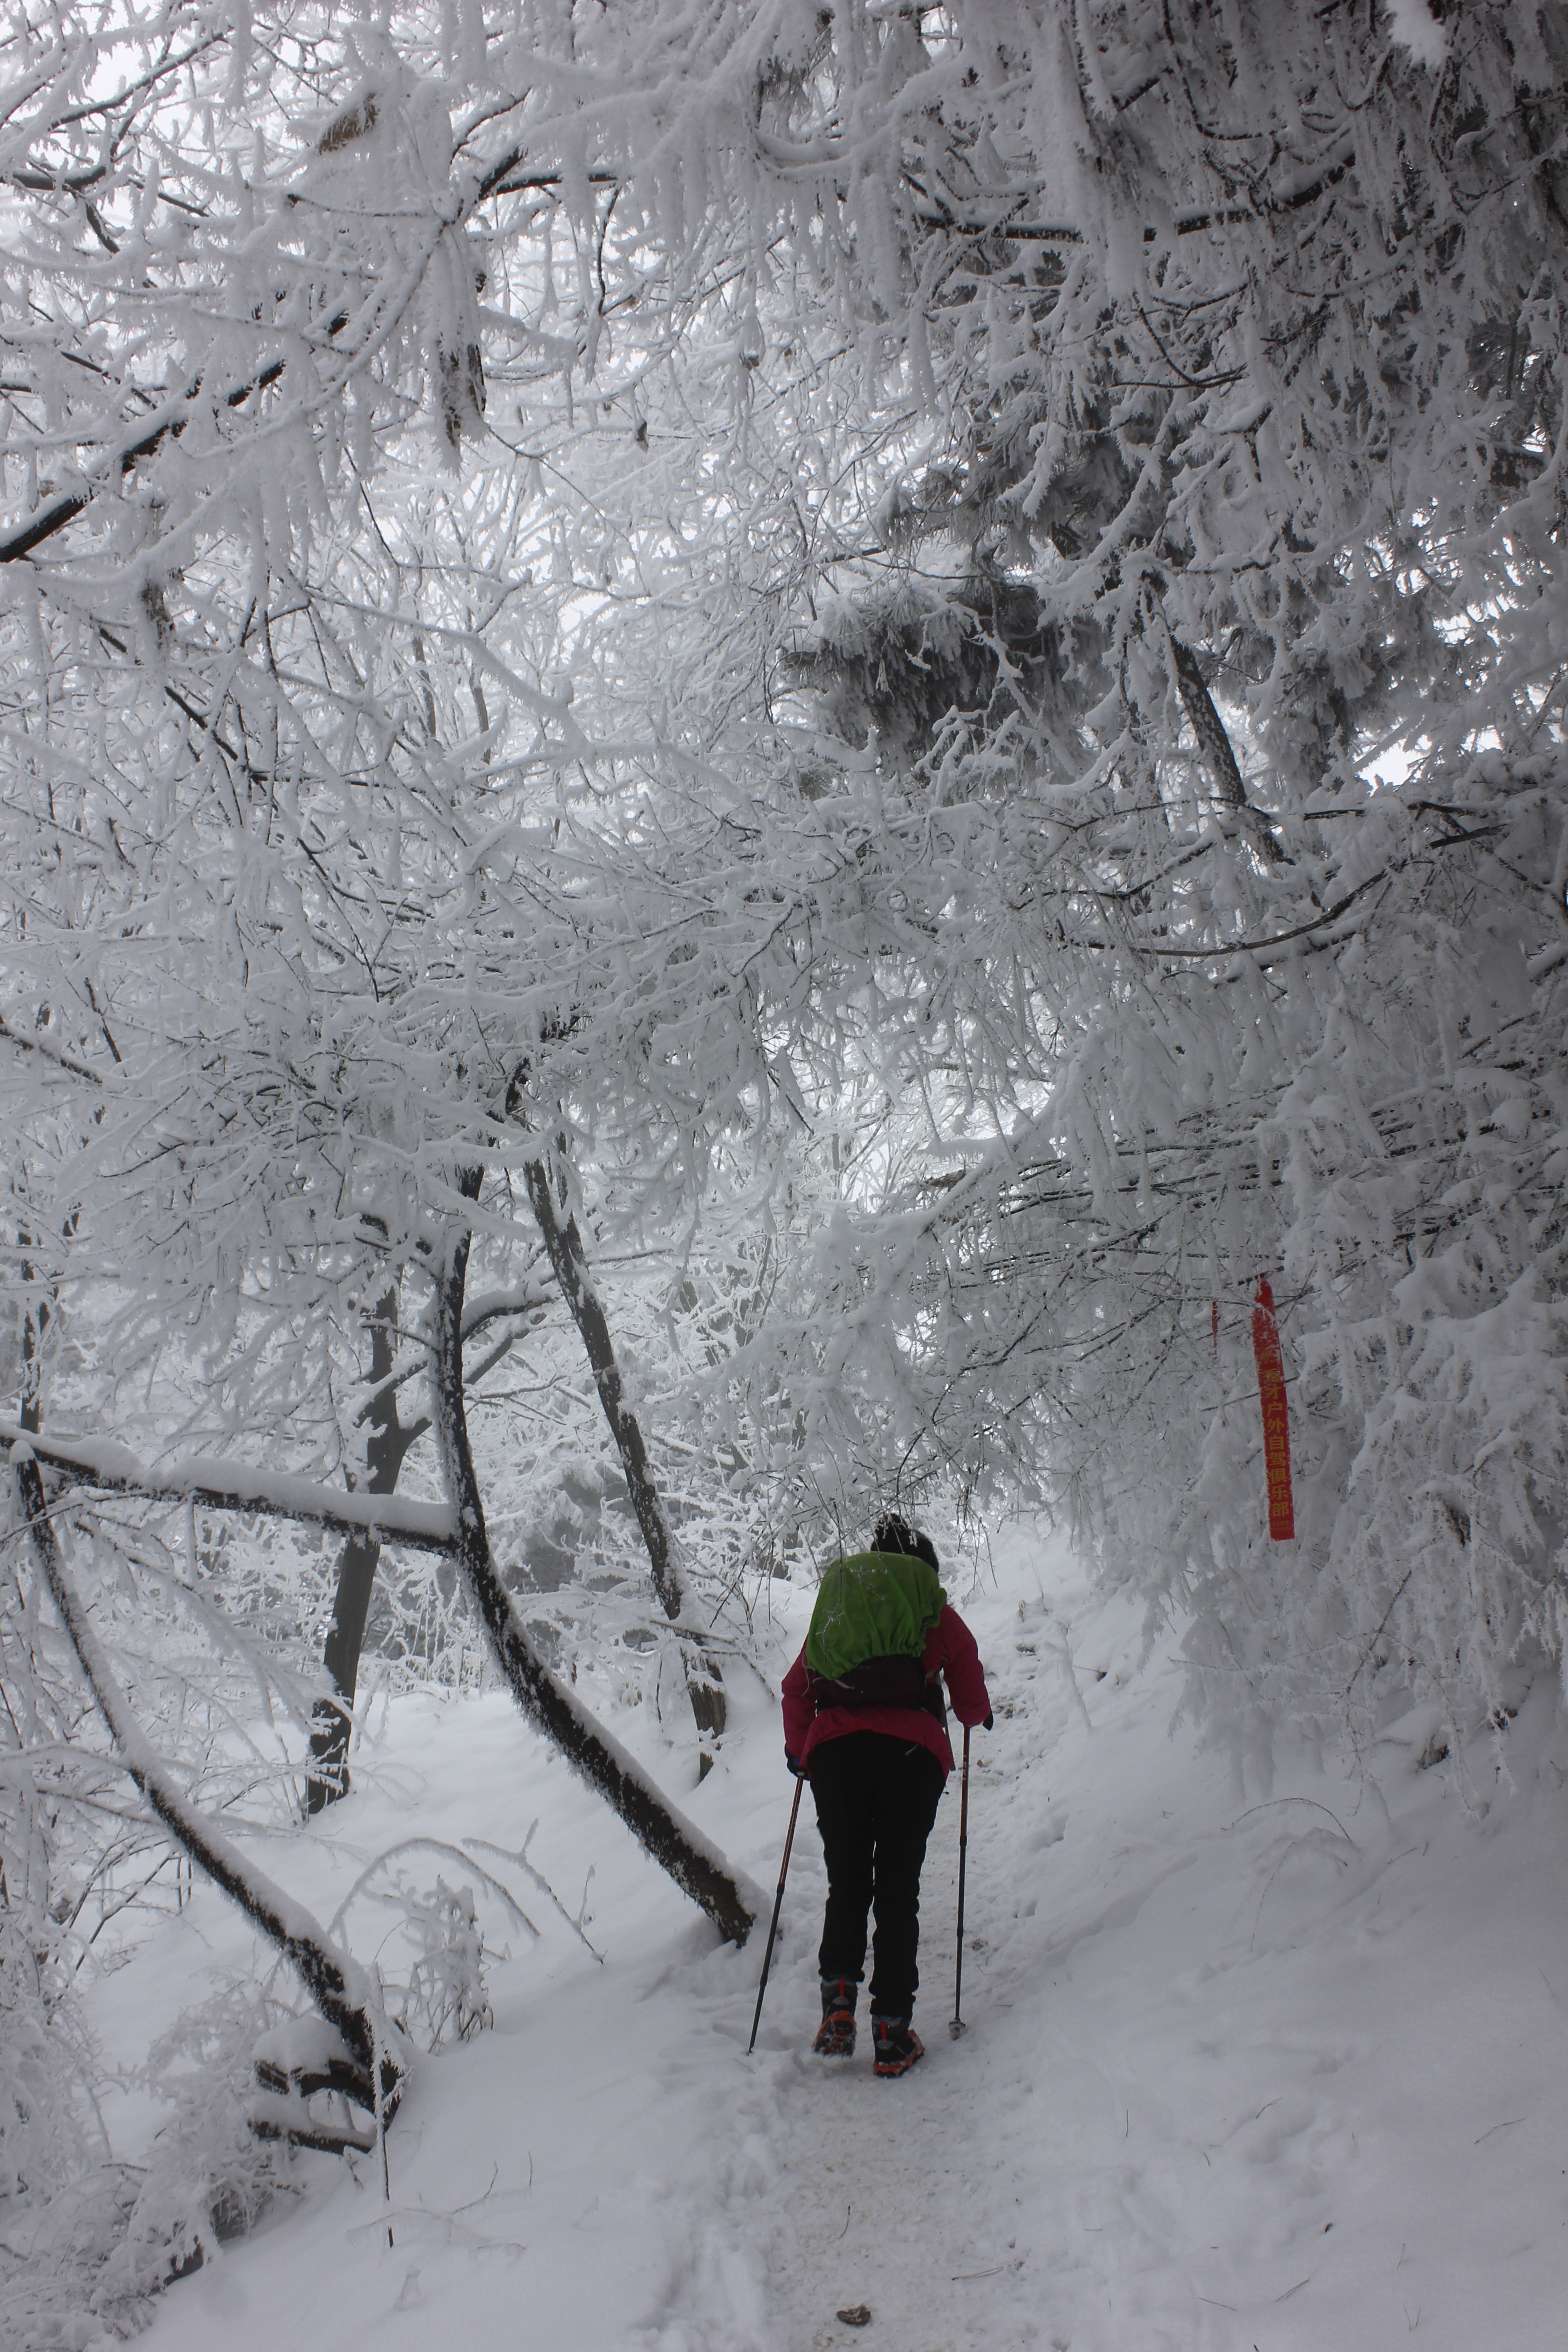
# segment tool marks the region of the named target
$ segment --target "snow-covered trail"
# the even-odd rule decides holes
[[[1328,2346],[1556,2344],[1568,2274],[1568,1958],[1563,1720],[1542,1690],[1510,1734],[1520,1793],[1499,1810],[1499,1836],[1468,1818],[1440,1773],[1416,1770],[1426,1719],[1396,1725],[1366,1778],[1304,1771],[1267,1798],[1237,1793],[1227,1762],[1166,1737],[1176,1684],[1158,1664],[1140,1675],[1131,1612],[1090,1609],[1081,1591],[1053,1610],[1029,1602],[978,1611],[999,1725],[974,1743],[963,2039],[950,2041],[957,1779],[940,1813],[923,1882],[921,2024],[929,2056],[903,2081],[876,2082],[866,2046],[847,2064],[810,2057],[823,1872],[814,1833],[798,1838],[784,1930],[752,2075],[724,2101],[713,2173],[731,2191],[700,2223],[710,2281],[731,2277],[742,2248],[761,2266],[758,2333],[737,2337],[735,2307],[707,2309],[689,2275],[653,2336],[661,2352],[717,2352],[742,2340],[801,2352],[865,2340],[925,2352],[1048,2345],[1057,2352],[1311,2352]],[[835,2314],[863,2303],[877,2333],[853,2337]],[[743,2040],[742,2001],[725,2021]]]
[[[921,1991],[916,2011],[928,2055],[908,2077],[888,2084],[874,2079],[862,2000],[860,2048],[852,2062],[821,2063],[809,2053],[816,2007],[815,1954],[826,1882],[807,1794],[763,2032],[734,2126],[769,2177],[756,2197],[773,2213],[766,2284],[780,2346],[816,2348],[855,2340],[835,2316],[841,2307],[869,2305],[879,2339],[918,2352],[957,2352],[960,2346],[1035,2341],[1038,2299],[1029,2270],[1041,2132],[1037,2053],[1012,2036],[1009,2019],[1019,1990],[1002,1949],[1038,1871],[1018,1868],[1019,1848],[1037,1860],[1061,1834],[1040,1752],[1060,1727],[1048,1693],[1039,1704],[993,1640],[986,1654],[999,1726],[973,1741],[965,1979],[973,2029],[956,2043],[947,2030],[952,2009],[959,1787],[955,1772],[938,1813],[922,1885]]]
[[[723,1949],[500,1701],[417,1709],[326,1835],[279,1843],[272,1861],[314,1898],[399,1833],[479,1834],[513,1844],[540,1812],[535,1857],[573,1902],[591,1859],[601,1970],[563,1930],[494,1973],[495,2031],[422,2068],[391,2142],[397,2244],[386,2247],[375,2183],[358,2189],[329,2159],[306,2159],[308,2198],[165,2298],[148,2352],[269,2352],[294,2336],[344,2352],[505,2344],[535,2352],[816,2352],[858,2343],[898,2352],[1307,2352],[1556,2346],[1568,2287],[1568,1730],[1551,1690],[1538,1688],[1501,1746],[1518,1786],[1463,1806],[1440,1770],[1417,1770],[1426,1721],[1393,1723],[1362,1773],[1302,1762],[1265,1793],[1237,1791],[1226,1760],[1167,1736],[1179,1678],[1162,1657],[1140,1673],[1134,1612],[1091,1601],[1070,1561],[1019,1552],[997,1589],[959,1599],[982,1643],[999,1722],[974,1743],[964,2005],[969,2034],[950,2041],[958,1784],[949,1784],[925,1868],[919,2023],[930,2054],[901,2082],[876,2082],[867,2043],[850,2063],[811,2058],[823,1867],[807,1796],[757,2053],[744,2055],[762,1948]],[[685,1803],[764,1885],[773,1885],[791,1798],[772,1695],[738,1679],[724,1763]],[[110,1984],[169,2001],[174,1965],[211,1967],[236,1931],[215,1903]],[[874,2316],[857,2336],[835,2314],[863,2302]]]

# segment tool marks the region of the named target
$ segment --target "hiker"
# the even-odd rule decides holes
[[[812,2047],[819,2055],[850,2056],[856,2044],[856,2000],[864,1969],[868,1907],[875,1911],[870,2006],[877,2075],[901,2076],[924,2053],[910,2020],[917,1986],[919,1880],[928,1839],[952,1759],[939,1675],[945,1675],[954,1713],[964,1727],[993,1726],[990,1704],[974,1640],[942,1593],[936,1549],[928,1537],[890,1515],[878,1522],[870,1551],[838,1560],[825,1572],[805,1647],[783,1681],[786,1764],[811,1782],[828,1874],[828,1892],[819,1958],[823,2019]]]

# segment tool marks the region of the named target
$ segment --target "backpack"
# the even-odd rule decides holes
[[[902,1706],[944,1715],[939,1685],[934,1691],[921,1664],[926,1642],[946,1602],[937,1572],[922,1559],[903,1554],[867,1552],[837,1560],[824,1573],[805,1645],[809,1685],[817,1710],[836,1706]]]

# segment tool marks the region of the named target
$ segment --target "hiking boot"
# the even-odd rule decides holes
[[[924,2054],[924,2046],[907,2018],[891,2018],[874,2016],[871,2021],[875,2042],[874,2074],[879,2076],[894,2077],[906,2074]]]
[[[814,2053],[830,2057],[848,2057],[854,2053],[857,2033],[854,2011],[858,1986],[847,1979],[822,1979],[822,2021],[813,2043]]]

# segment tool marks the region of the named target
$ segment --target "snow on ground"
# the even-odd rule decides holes
[[[536,2352],[812,2352],[858,2342],[904,2352],[1248,2352],[1558,2346],[1568,2286],[1568,1728],[1552,1691],[1538,1685],[1496,1751],[1476,1752],[1468,1804],[1443,1769],[1418,1769],[1431,1722],[1409,1715],[1360,1760],[1280,1770],[1266,1793],[1171,1729],[1180,1671],[1163,1654],[1138,1672],[1139,1624],[1125,1605],[1096,1601],[1061,1549],[1016,1540],[992,1584],[959,1601],[982,1642],[999,1720],[974,1742],[963,2041],[950,2040],[958,1798],[950,1783],[926,1868],[920,2023],[930,2056],[902,2082],[810,2057],[823,1869],[806,1797],[757,2053],[744,2056],[763,1938],[738,1955],[716,1938],[500,1696],[398,1703],[351,1800],[307,1834],[258,1843],[265,1867],[329,1913],[372,1853],[405,1836],[484,1836],[514,1850],[539,1816],[531,1856],[573,1911],[592,1863],[589,1927],[604,1965],[510,1873],[542,1938],[493,1972],[494,2032],[423,2064],[390,2139],[391,2221],[375,2169],[304,2157],[305,2197],[163,2298],[147,2352],[258,2352],[305,2340],[330,2352],[502,2345]],[[771,1694],[737,1670],[725,1758],[700,1789],[671,1791],[763,1885],[773,1885],[791,1794]],[[103,1987],[100,2024],[132,2056],[216,1966],[245,1964],[244,1927],[209,1891]],[[669,1776],[679,1768],[633,1716],[614,1727]],[[774,1676],[803,1631],[808,1596],[787,1595]],[[858,2336],[835,2314],[860,2303],[874,2315]]]

